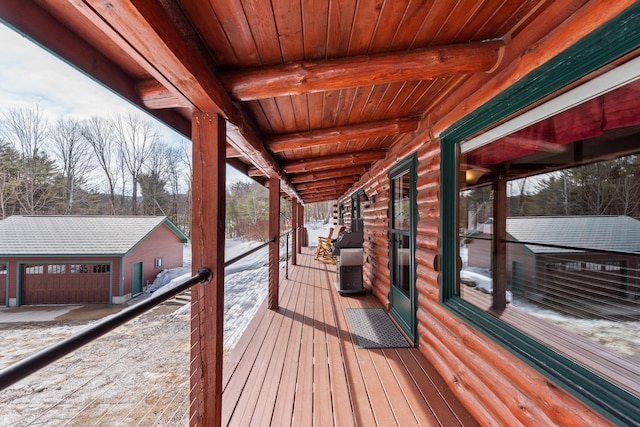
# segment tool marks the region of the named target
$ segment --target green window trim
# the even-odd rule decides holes
[[[594,32],[560,55],[529,74],[523,79],[455,124],[441,135],[441,257],[442,263],[440,300],[446,308],[596,411],[618,425],[636,425],[640,415],[640,399],[623,389],[584,368],[496,318],[456,296],[457,258],[457,151],[459,142],[558,90],[640,47],[640,4],[637,3],[613,20]]]

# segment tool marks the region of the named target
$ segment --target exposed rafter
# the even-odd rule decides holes
[[[386,150],[369,151],[321,157],[310,160],[302,160],[286,163],[283,167],[286,173],[301,173],[313,171],[335,169],[337,165],[348,166],[367,164],[384,158],[386,154]]]
[[[138,95],[145,107],[151,110],[174,108],[192,108],[193,106],[186,101],[184,97],[177,95],[155,80],[147,80],[136,83],[136,90]]]
[[[257,69],[231,72],[220,76],[221,82],[232,96],[238,100],[245,101],[300,94],[367,86],[373,83],[382,84],[415,80],[424,80],[461,73],[487,72],[495,68],[499,62],[504,42],[497,40],[472,43],[441,46],[404,52],[391,53],[372,56],[363,56],[317,62],[310,61]]]
[[[343,178],[324,180],[303,184],[298,185],[297,188],[299,192],[303,192],[309,190],[316,190],[326,188],[332,188],[336,186],[347,185],[351,185],[356,182],[357,182],[358,178],[357,176],[351,176]]]
[[[264,141],[270,151],[277,153],[285,151],[308,148],[337,143],[344,141],[360,139],[381,137],[414,131],[418,128],[419,122],[419,118],[402,118],[374,122],[314,130],[307,132],[300,132],[282,135],[276,135],[265,137]]]
[[[304,173],[293,175],[290,180],[294,184],[298,184],[310,182],[347,176],[358,176],[364,174],[369,168],[365,166],[352,166],[354,167],[339,168],[314,172]]]

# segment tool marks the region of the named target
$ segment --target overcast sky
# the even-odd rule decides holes
[[[42,111],[49,119],[54,120],[63,116],[77,118],[88,118],[94,115],[110,117],[120,113],[134,112],[144,114],[141,110],[121,98],[21,35],[0,22],[0,112],[4,112],[14,107],[31,106],[37,103]],[[183,137],[151,117],[147,116],[156,122],[165,142],[170,143],[179,143]],[[247,179],[233,168],[227,167],[227,179],[229,183],[237,179]]]

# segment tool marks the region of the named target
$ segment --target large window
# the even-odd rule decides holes
[[[634,424],[640,417],[640,59],[620,60],[615,66],[595,67],[595,56],[605,66],[605,56],[618,48],[610,34],[615,32],[613,23],[606,35],[592,38],[609,46],[579,46],[548,66],[536,72],[442,136],[442,300],[453,312],[617,424]],[[526,107],[544,97],[549,100],[532,108]],[[563,88],[562,79],[573,86],[570,91]],[[519,114],[517,108],[529,108]]]
[[[615,384],[640,397],[640,78],[506,135],[491,140],[470,139],[459,144],[459,254],[461,265],[457,295],[471,304],[494,314],[505,322],[604,377],[615,379]]]

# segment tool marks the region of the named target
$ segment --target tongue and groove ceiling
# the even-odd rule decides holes
[[[337,199],[353,186],[374,162],[384,158],[388,149],[402,136],[417,131],[433,107],[475,73],[488,73],[499,64],[502,46],[550,3],[545,1],[445,0],[157,0],[3,0],[0,4],[1,19],[189,137],[191,113],[197,111],[221,113],[227,120],[227,162],[260,181],[279,176],[284,194],[307,203]]]

